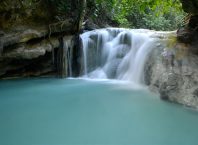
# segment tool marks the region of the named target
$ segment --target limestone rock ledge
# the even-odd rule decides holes
[[[58,60],[60,53],[59,49],[63,49],[64,46],[63,43],[68,43],[67,46],[69,48],[73,47],[74,34],[78,33],[77,26],[78,11],[69,11],[65,13],[61,13],[66,11],[67,9],[60,11],[57,5],[58,5],[62,2],[59,0],[56,1],[48,0],[31,1],[27,0],[20,1],[6,0],[1,0],[0,3],[0,78],[20,77],[48,75],[49,74],[57,74]],[[79,1],[73,0],[68,0],[68,5],[72,10],[79,5]],[[64,40],[65,42],[61,41]]]
[[[166,100],[173,102],[174,102],[198,109],[198,56],[196,55],[190,54],[185,58],[182,61],[182,66],[179,66],[176,60],[175,60],[173,68],[169,63],[168,65],[164,64],[162,58],[161,54],[163,50],[164,49],[159,47],[159,48],[154,50],[147,63],[145,69],[145,81],[151,90],[160,94],[161,99]]]
[[[23,28],[23,30],[19,30],[18,32],[4,33],[0,37],[0,50],[1,48],[0,55],[0,78],[21,77],[34,76],[38,76],[55,73],[57,70],[56,65],[57,52],[59,48],[61,45],[61,43],[59,39],[63,37],[65,41],[73,41],[74,37],[74,36],[70,34],[71,35],[63,34],[58,32],[55,36],[53,31],[52,36],[48,36],[48,29],[43,27],[39,27],[41,28]],[[69,45],[74,45],[70,43]]]

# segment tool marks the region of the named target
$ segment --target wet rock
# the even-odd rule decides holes
[[[193,95],[196,97],[198,97],[198,88],[194,90]]]
[[[55,68],[53,67],[52,66],[51,53],[47,52],[44,56],[39,56],[38,58],[30,59],[10,59],[3,63],[0,63],[0,70],[3,70],[1,71],[0,72],[0,78],[9,78],[33,76],[39,76],[54,72],[55,72]]]
[[[177,30],[177,37],[178,41],[185,43],[191,43],[192,41],[193,34],[188,28],[184,27],[180,28]]]
[[[32,1],[28,3],[19,1],[7,0],[1,0],[0,3],[0,77],[3,78],[9,76],[9,77],[16,76],[28,76],[30,75],[47,73],[50,71],[53,72],[56,67],[55,63],[57,55],[57,51],[59,47],[59,39],[67,36],[71,36],[75,33],[78,33],[77,26],[76,18],[79,16],[78,11],[75,11],[67,13],[59,13],[59,12],[54,4],[57,2],[46,0]],[[79,4],[69,0],[68,3],[72,2],[71,9],[77,8]]]
[[[163,83],[162,83],[159,89],[160,97],[162,100],[169,100],[168,92],[167,85],[165,82]]]
[[[15,44],[19,43],[23,43],[36,38],[40,38],[45,36],[47,34],[48,30],[46,29],[29,29],[21,31],[20,31],[13,33],[13,32],[5,34],[1,39],[2,39],[4,46],[4,47]]]
[[[151,83],[152,69],[152,65],[147,62],[147,64],[145,66],[144,73],[145,71],[144,80],[144,81],[146,85],[150,85]]]
[[[159,57],[161,53],[161,49],[155,49],[147,64],[146,64],[149,69],[145,69],[146,73],[144,74],[149,75],[150,75],[147,79],[149,87],[152,91],[157,92],[160,94],[160,98],[162,99],[181,104],[191,107],[196,108],[198,108],[198,82],[198,56],[195,55],[191,53],[188,54],[188,58],[184,58],[184,59],[189,61],[185,61],[185,65],[182,65],[180,69],[180,67],[176,65],[172,68],[171,65],[165,66],[162,61],[162,58]]]
[[[36,58],[40,56],[45,55],[46,52],[51,52],[52,50],[53,49],[58,47],[59,45],[59,41],[56,39],[52,39],[48,40],[44,40],[41,42],[37,44],[33,45],[29,45],[25,44],[21,45],[13,50],[12,50],[8,52],[3,54],[2,58],[15,59],[31,59]]]
[[[175,90],[177,88],[178,84],[177,84],[179,80],[178,74],[173,73],[169,73],[168,76],[167,84],[169,87],[168,86],[169,90],[173,90],[174,89]]]
[[[0,37],[4,36],[6,34],[4,32],[0,30]]]
[[[3,42],[0,37],[0,56],[1,56],[3,52],[3,46],[4,48],[3,44]]]
[[[35,39],[37,40],[32,39],[29,41],[25,43],[19,43],[14,45],[10,45],[5,48],[0,59],[0,78],[14,77],[37,76],[56,71],[55,58],[60,44],[57,37],[50,37],[52,38],[44,39]],[[66,41],[68,40],[72,40],[73,36],[69,36],[65,36]],[[68,44],[68,47],[72,47],[70,48],[72,49],[73,44]]]

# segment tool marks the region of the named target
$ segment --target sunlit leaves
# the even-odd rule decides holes
[[[152,29],[159,29],[164,30],[169,28],[170,27],[175,28],[178,20],[183,16],[182,8],[181,4],[179,0],[96,0],[96,5],[97,3],[98,8],[104,8],[107,13],[111,16],[111,18],[115,20],[121,24],[121,26],[130,27],[146,27]]]

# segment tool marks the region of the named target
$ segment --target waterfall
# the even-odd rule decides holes
[[[73,44],[72,37],[68,37],[66,36],[59,39],[59,41],[60,45],[57,53],[57,59],[58,57],[57,63],[57,67],[58,73],[60,77],[72,77],[73,73],[72,72],[73,54]]]
[[[71,42],[69,41],[64,41],[64,45],[63,48],[64,46],[64,51],[67,51],[65,52],[66,54],[66,61],[65,59],[66,62],[64,63],[67,63],[67,69],[66,67],[67,71],[66,69],[67,73],[67,76],[71,77],[72,75],[72,60],[73,62],[72,53]]]
[[[84,68],[83,76],[87,78],[100,79],[115,79],[133,82],[136,83],[144,83],[144,68],[145,64],[148,59],[149,55],[153,49],[157,48],[157,42],[160,36],[163,36],[163,33],[149,30],[139,29],[134,29],[112,28],[107,28],[105,29],[100,29],[83,33],[81,36],[83,46]]]

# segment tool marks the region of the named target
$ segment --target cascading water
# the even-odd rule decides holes
[[[83,44],[84,69],[84,77],[100,79],[115,79],[134,82],[137,83],[144,83],[144,67],[149,55],[154,48],[156,48],[157,42],[159,39],[155,34],[160,35],[160,32],[158,33],[155,31],[140,29],[134,29],[110,28],[105,29],[101,29],[87,32],[81,35],[81,37]]]

